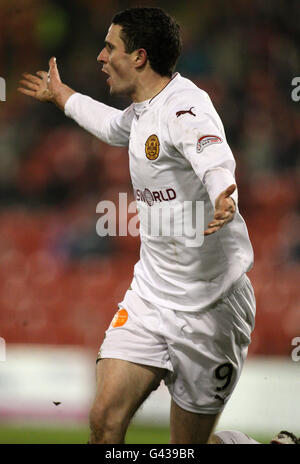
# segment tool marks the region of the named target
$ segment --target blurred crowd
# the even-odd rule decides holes
[[[133,201],[126,149],[112,148],[85,132],[52,105],[39,103],[16,92],[22,73],[48,69],[48,59],[56,55],[62,80],[76,90],[118,108],[125,108],[129,102],[109,95],[101,68],[96,60],[112,17],[118,11],[137,4],[133,1],[113,0],[0,0],[0,76],[5,78],[7,85],[6,102],[0,102],[0,296],[0,335],[13,342],[78,343],[98,345],[119,301],[131,280],[134,262],[138,259],[139,239],[130,237],[99,237],[96,233],[96,206],[100,200],[116,200],[119,192],[128,192],[128,202]],[[174,16],[181,26],[184,46],[177,70],[208,92],[224,123],[228,141],[236,159],[240,209],[247,223],[255,254],[255,265],[250,274],[257,296],[257,324],[251,349],[256,354],[289,354],[293,337],[300,336],[300,104],[291,99],[291,80],[299,74],[300,4],[298,0],[272,2],[268,0],[192,1],[187,2],[140,0],[138,6],[160,6]]]

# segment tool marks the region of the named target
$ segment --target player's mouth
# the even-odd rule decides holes
[[[107,79],[107,81],[106,81],[108,84],[111,83],[111,77],[109,73],[103,68],[102,67],[102,72],[103,72],[109,76]]]

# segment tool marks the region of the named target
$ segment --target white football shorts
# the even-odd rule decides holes
[[[167,309],[161,310],[141,298],[132,290],[128,290],[106,333],[97,359],[110,358],[120,359],[140,364],[160,367],[167,370],[164,380],[175,403],[185,410],[196,413],[215,414],[221,411],[229,399],[238,381],[247,353],[255,318],[255,299],[251,281],[244,274],[232,287],[228,293],[214,304],[197,312],[172,311]]]

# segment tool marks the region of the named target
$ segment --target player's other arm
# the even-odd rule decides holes
[[[190,163],[193,169],[205,187],[210,198],[211,202],[214,207],[214,216],[204,232],[204,235],[209,235],[217,231],[222,227],[233,220],[237,205],[238,200],[237,191],[234,174],[235,166],[235,161],[226,140],[222,124],[216,112],[203,100],[198,102],[196,97],[192,113],[185,111],[183,116],[176,110],[180,107],[189,107],[188,103],[180,102],[172,109],[168,119],[169,132],[171,137],[172,143],[175,147]]]
[[[19,92],[42,102],[52,102],[68,116],[76,121],[83,128],[108,144],[116,146],[127,146],[130,132],[130,112],[122,111],[99,102],[85,95],[78,93],[63,83],[61,81],[55,58],[53,56],[49,62],[49,72],[39,71],[34,75],[27,73],[22,74],[24,78],[20,83]]]

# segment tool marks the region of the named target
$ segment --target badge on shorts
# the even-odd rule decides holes
[[[111,323],[111,326],[114,328],[123,326],[126,322],[128,318],[128,312],[125,310],[127,309],[121,308],[123,309],[119,309],[115,315]]]
[[[196,149],[197,153],[201,153],[204,149],[206,147],[212,144],[222,143],[223,141],[221,137],[214,135],[205,135],[198,139]]]
[[[160,143],[158,138],[155,134],[151,134],[153,135],[149,136],[145,144],[145,149],[146,157],[150,160],[154,160],[158,158],[160,149]]]

